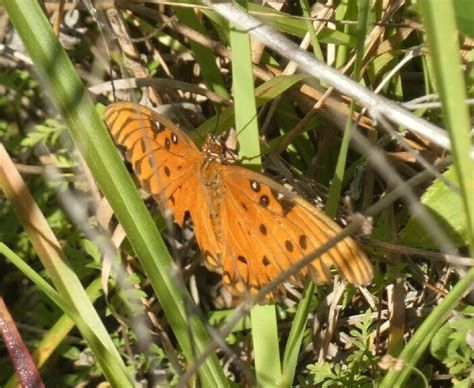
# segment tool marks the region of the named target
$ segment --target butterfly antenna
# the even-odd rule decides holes
[[[210,133],[213,138],[216,136],[219,121],[220,115],[220,113],[216,106],[216,118],[217,116],[216,123],[212,131],[210,131]],[[194,132],[196,136],[200,139],[202,143],[205,143],[207,139],[206,139],[200,131],[196,131],[196,129]]]
[[[219,127],[220,115],[220,111],[216,106],[216,122],[214,128],[212,132],[212,136],[215,137],[217,133]]]
[[[252,121],[256,118],[258,118],[258,114],[256,114],[251,118],[250,118],[246,124],[237,132],[237,138],[249,127]],[[260,153],[253,156],[244,156],[239,160],[243,161],[251,161],[258,158],[262,156],[262,155],[261,151]],[[259,137],[260,139],[260,134]]]
[[[112,90],[113,100],[115,102],[117,101],[115,85],[115,81],[113,75],[113,67],[111,59],[109,55],[109,73],[111,76],[111,86]]]
[[[259,158],[261,155],[262,154],[258,154],[254,156],[244,156],[239,159],[242,161],[250,162],[253,161],[255,159]]]
[[[256,113],[255,115],[248,120],[248,121],[241,129],[237,134],[237,136],[241,134],[242,132],[248,128],[253,120],[259,116]]]

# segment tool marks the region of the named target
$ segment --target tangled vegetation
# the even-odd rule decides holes
[[[15,387],[17,370],[24,386],[69,386],[109,384],[113,386],[287,386],[314,387],[471,386],[474,381],[474,324],[473,289],[474,195],[472,126],[474,6],[470,0],[362,0],[278,2],[252,2],[56,1],[2,0],[0,7],[0,330],[0,387]],[[182,230],[173,225],[148,193],[136,189],[131,166],[127,169],[102,120],[104,107],[114,101],[133,101],[157,108],[201,145],[208,133],[226,140],[233,158],[264,172],[323,210],[353,235],[374,266],[374,279],[369,286],[352,286],[336,276],[332,285],[285,284],[286,293],[274,303],[259,303],[250,295],[236,300],[222,284],[221,276],[204,268],[189,219]]]

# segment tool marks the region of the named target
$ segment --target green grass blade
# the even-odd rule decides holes
[[[308,279],[296,312],[288,338],[284,353],[282,371],[281,385],[284,387],[288,386],[292,386],[296,370],[298,358],[301,349],[301,345],[306,327],[312,299],[315,288],[314,282]]]
[[[229,98],[229,94],[226,89],[224,80],[218,67],[217,66],[215,57],[211,50],[195,42],[191,41],[190,43],[192,51],[200,65],[203,77],[209,88],[224,98]],[[207,36],[207,32],[193,9],[176,7],[175,12],[182,22],[199,32]]]
[[[336,216],[342,185],[349,146],[354,106],[353,101],[350,106],[340,150],[335,172],[329,191],[326,212],[332,219]],[[359,3],[357,40],[356,55],[356,60],[354,72],[354,77],[357,81],[360,77],[360,72],[364,51],[364,45],[367,28],[370,2],[367,0],[361,0]]]
[[[249,3],[248,6],[249,11],[255,15],[266,24],[273,27],[278,30],[295,36],[301,38],[305,36],[308,31],[307,20],[292,17],[292,15],[272,9],[268,7],[253,3]],[[318,39],[321,43],[331,43],[341,45],[347,45],[350,47],[354,47],[356,42],[353,36],[346,34],[341,31],[335,30],[324,26],[317,35]]]
[[[30,266],[17,255],[9,248],[3,243],[0,243],[0,254],[4,255],[14,265],[26,276],[46,295],[58,306],[65,310],[69,309],[69,305],[67,301],[47,282]]]
[[[474,187],[473,175],[474,165],[469,155],[472,145],[469,133],[469,116],[466,101],[466,90],[459,60],[459,46],[456,42],[457,32],[453,6],[452,2],[423,0],[420,4],[432,56],[431,60],[436,81],[443,107],[443,115],[452,143],[452,148],[455,170],[457,174],[465,208],[470,242],[471,254],[473,253]],[[474,268],[471,268],[422,324],[402,352],[398,358],[408,366],[399,371],[390,371],[383,380],[381,387],[403,386],[411,371],[425,353],[433,338],[457,305],[465,293],[471,288],[474,281]]]
[[[471,255],[474,255],[474,162],[471,158],[470,154],[473,144],[471,139],[469,113],[466,101],[467,97],[466,88],[459,53],[459,44],[457,40],[457,29],[453,2],[425,0],[420,2],[422,15],[425,21],[426,33],[431,52],[431,59],[433,66],[436,83],[442,103],[444,120],[451,140],[455,171],[457,172],[466,213],[469,235]]]
[[[252,335],[255,358],[255,366],[257,381],[260,386],[265,387],[270,387],[279,385],[281,374],[281,368],[278,337],[278,331],[276,315],[276,308],[274,304],[266,305],[255,305],[251,310]]]
[[[352,125],[353,125],[352,120],[355,102],[351,102],[349,111],[340,148],[335,171],[330,187],[328,195],[328,200],[326,206],[326,213],[332,218],[336,217],[340,197],[342,188],[342,183],[344,179],[344,175],[346,166],[347,155],[349,147]]]
[[[314,55],[318,60],[324,61],[324,55],[321,49],[312,20],[306,20],[306,24],[308,31],[310,35]],[[300,0],[301,9],[304,16],[310,18],[311,16],[311,9],[308,0]]]
[[[233,82],[235,122],[240,147],[238,155],[242,158],[251,158],[251,164],[258,169],[261,163],[260,155],[259,134],[257,111],[254,89],[250,40],[248,33],[239,30],[231,25],[230,40],[232,55],[232,68]]]
[[[51,98],[66,122],[72,138],[83,155],[99,186],[109,201],[123,227],[141,263],[147,274],[173,330],[188,360],[194,359],[194,349],[199,353],[205,348],[209,340],[205,327],[198,317],[186,313],[182,296],[185,291],[179,286],[171,275],[172,266],[170,257],[155,225],[141,199],[130,177],[119,158],[118,153],[102,121],[97,114],[86,92],[69,59],[58,41],[37,2],[30,0],[15,1],[7,0],[3,4],[22,39]],[[214,355],[207,359],[199,371],[202,384],[208,386],[220,386],[228,384],[216,356]],[[187,330],[188,324],[193,332],[192,345]],[[89,303],[86,296],[79,303]],[[115,364],[120,365],[121,361],[118,356]],[[106,376],[113,381],[113,373]],[[96,314],[92,307],[91,315]],[[89,316],[87,311],[83,316]],[[109,362],[115,362],[112,357]]]
[[[248,167],[259,169],[261,164],[257,115],[257,106],[254,89],[250,40],[249,35],[245,32],[238,30],[231,26],[230,37],[230,42],[232,54],[232,64],[235,122],[239,143],[239,157],[252,159],[246,163]],[[264,386],[273,386],[280,379],[281,371],[276,313],[274,304],[266,306],[254,306],[251,311],[252,335],[254,348],[255,366],[258,384]],[[240,1],[241,5],[246,6],[246,1]]]

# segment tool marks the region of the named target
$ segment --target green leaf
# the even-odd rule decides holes
[[[443,326],[436,334],[433,339],[430,345],[430,349],[433,356],[437,358],[438,360],[442,361],[446,358],[447,354],[447,346],[449,342],[449,337],[452,332],[449,322]]]
[[[327,363],[320,365],[319,364],[309,365],[307,368],[314,377],[314,383],[317,384],[322,382],[328,379],[333,379],[336,377],[332,370],[331,366]]]
[[[438,178],[428,189],[422,197],[422,202],[439,223],[442,228],[450,239],[458,246],[462,246],[467,245],[468,238],[465,211],[461,196],[448,187],[441,181]],[[417,248],[430,249],[437,249],[438,247],[436,243],[432,238],[430,231],[424,228],[421,223],[416,217],[412,217],[400,234],[400,243]],[[458,179],[452,167],[443,174],[445,178],[456,186],[458,186]]]
[[[307,75],[301,74],[295,74],[291,75],[283,75],[275,77],[258,86],[255,91],[255,93],[257,100],[257,106],[261,106],[262,104],[270,101],[282,94],[297,83],[308,77]]]

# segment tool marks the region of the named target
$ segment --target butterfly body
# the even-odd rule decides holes
[[[127,156],[144,188],[153,195],[162,208],[172,210],[177,224],[182,227],[187,213],[192,220],[198,244],[204,256],[204,262],[210,270],[222,273],[224,283],[234,295],[240,295],[248,291],[253,294],[281,273],[336,235],[340,230],[339,226],[301,197],[266,176],[244,168],[227,163],[218,144],[210,139],[200,152],[187,135],[166,118],[138,104],[122,102],[109,105],[105,113],[105,120],[116,142],[127,149]],[[348,237],[326,252],[289,280],[299,284],[302,277],[309,274],[316,283],[328,283],[331,279],[329,268],[335,266],[348,281],[357,284],[368,284],[372,278],[372,267],[366,256],[357,246],[354,240]]]

